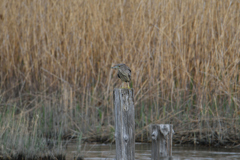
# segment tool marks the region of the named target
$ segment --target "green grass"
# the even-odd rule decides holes
[[[41,158],[49,156],[52,157],[59,155],[64,155],[65,153],[62,142],[61,131],[58,135],[58,138],[56,144],[54,139],[48,139],[44,134],[43,126],[41,122],[42,116],[42,110],[32,112],[31,114],[27,114],[18,109],[16,106],[6,106],[5,111],[0,114],[0,129],[1,127],[0,142],[1,146],[0,155],[4,158],[10,158],[8,157],[17,158],[20,156],[24,156],[27,160],[27,158]],[[50,142],[54,144],[54,147],[48,144]]]

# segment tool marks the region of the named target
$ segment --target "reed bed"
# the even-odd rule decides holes
[[[111,70],[111,66],[118,63],[125,63],[132,69],[132,81],[131,86],[134,90],[136,128],[137,140],[142,141],[147,141],[149,124],[154,123],[170,123],[174,125],[176,143],[185,143],[222,144],[239,142],[240,115],[240,52],[239,48],[240,44],[240,5],[238,1],[224,0],[215,0],[207,1],[197,0],[193,1],[185,0],[157,0],[153,1],[143,0],[116,1],[112,0],[105,1],[73,0],[69,1],[59,0],[40,1],[36,0],[21,0],[17,1],[1,0],[0,5],[0,97],[1,109],[14,104],[18,107],[18,110],[30,116],[34,115],[35,110],[39,110],[39,121],[43,122],[42,133],[50,137],[60,132],[66,137],[71,137],[83,132],[83,138],[90,139],[97,136],[99,140],[112,140],[114,133],[114,122],[112,94],[113,88],[120,87],[121,81],[117,79],[116,72]]]

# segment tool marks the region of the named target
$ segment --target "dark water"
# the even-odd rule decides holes
[[[177,146],[173,147],[173,159],[176,160],[235,160],[239,159],[240,160],[240,149],[217,148],[199,147],[184,147],[182,146],[176,147]],[[115,145],[113,144],[83,144],[81,145],[81,149],[80,153],[78,150],[80,147],[78,144],[73,142],[68,145],[67,150],[67,157],[65,157],[69,160],[73,159],[78,155],[82,155],[84,158],[84,160],[113,160],[115,157]],[[136,143],[135,148],[135,159],[138,160],[150,160],[151,158],[151,144],[145,143]]]

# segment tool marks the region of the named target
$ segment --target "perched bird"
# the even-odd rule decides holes
[[[118,69],[118,75],[117,73],[118,77],[122,80],[122,89],[123,87],[123,83],[125,82],[130,82],[131,80],[131,71],[129,67],[124,64],[118,64],[113,67],[111,68],[116,69]],[[129,83],[128,84],[128,88],[130,88],[129,85]]]

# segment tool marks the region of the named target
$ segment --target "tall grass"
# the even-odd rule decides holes
[[[112,95],[113,87],[119,87],[121,83],[116,76],[116,72],[111,70],[111,66],[117,63],[125,63],[132,69],[132,85],[134,89],[137,132],[143,138],[148,125],[152,123],[172,123],[182,142],[186,139],[181,136],[187,134],[191,137],[198,136],[199,141],[226,140],[234,141],[239,138],[240,74],[240,35],[240,5],[238,1],[222,0],[201,1],[176,0],[131,0],[127,1],[119,0],[100,1],[78,0],[65,1],[59,0],[40,1],[36,0],[23,0],[17,1],[1,0],[0,16],[0,98],[1,104],[15,104],[29,114],[38,108],[42,108],[43,113],[39,119],[45,123],[43,131],[49,134],[62,130],[65,135],[84,131],[83,137],[91,137],[91,135],[111,135],[114,122]],[[194,138],[190,138],[191,141],[197,142]],[[48,123],[49,119],[53,123]]]
[[[41,129],[42,127],[41,121],[39,118],[39,112],[35,111],[35,114],[31,114],[34,116],[29,116],[23,112],[18,110],[16,106],[8,106],[5,111],[0,113],[0,142],[1,146],[0,151],[0,159],[42,159],[40,158],[47,159],[65,159],[65,150],[66,144],[61,139],[57,140],[46,138]],[[60,137],[61,134],[59,132],[58,137]]]

